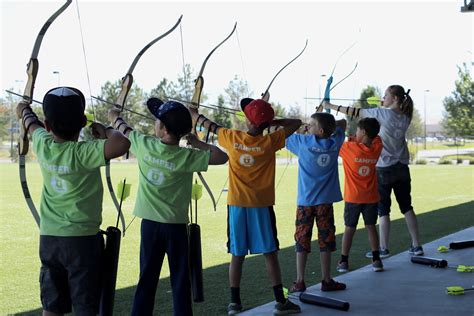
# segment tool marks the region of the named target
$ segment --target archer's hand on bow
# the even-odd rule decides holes
[[[115,122],[120,116],[120,111],[116,109],[109,109],[108,112],[108,119],[112,126]]]
[[[93,122],[90,126],[92,134],[95,139],[107,139],[106,131],[106,127],[102,124],[97,122]]]
[[[333,105],[328,101],[330,100],[324,100],[322,103],[322,104],[325,110],[326,109],[331,109]]]
[[[192,122],[193,126],[196,126],[197,122],[198,124],[197,120],[199,119],[199,113],[197,108],[189,107],[189,106],[187,107],[190,113],[192,118]]]
[[[307,134],[310,127],[310,125],[306,123],[303,123],[300,127],[296,133],[301,134]]]
[[[201,142],[195,134],[191,133],[190,133],[186,135],[185,138],[188,144],[192,146],[194,148],[198,147],[198,146]]]
[[[19,102],[16,108],[16,114],[18,119],[22,119],[22,117],[24,109],[29,108],[31,112],[33,112],[31,108],[29,103],[22,101],[20,102]]]

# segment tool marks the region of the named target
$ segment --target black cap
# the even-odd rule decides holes
[[[52,89],[47,92],[43,99],[43,111],[46,119],[54,126],[61,129],[74,130],[82,128],[83,124],[83,119],[85,107],[85,97],[81,91],[72,87],[58,87]]]
[[[241,98],[240,104],[242,111],[244,111],[246,106],[255,99],[249,98],[243,98],[242,100]]]
[[[156,98],[150,98],[146,103],[148,108],[153,115],[162,122],[169,131],[179,138],[187,134],[191,131],[192,127],[192,119],[188,109],[182,104],[178,102],[174,101],[168,101],[164,103],[160,99]]]

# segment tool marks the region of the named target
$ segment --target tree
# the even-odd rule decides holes
[[[14,130],[9,130],[12,126],[15,119],[16,121],[16,115],[14,119],[13,106],[13,104],[11,100],[5,100],[0,98],[0,142],[2,142],[10,138],[11,132]]]
[[[231,128],[232,126],[232,121],[230,116],[231,114],[227,111],[221,108],[218,108],[218,109],[214,111],[213,118],[214,121],[220,125],[226,128]],[[219,95],[217,104],[219,107],[223,107],[225,104],[225,100],[223,95]]]
[[[289,118],[296,119],[303,119],[303,115],[300,107],[297,105],[291,106],[291,104],[287,113],[287,117]]]
[[[251,93],[249,92],[248,83],[241,79],[236,75],[235,75],[233,79],[229,82],[228,86],[225,90],[226,94],[225,100],[227,104],[231,107],[236,109],[240,109],[240,100],[245,97],[250,97]]]
[[[458,67],[458,74],[459,78],[455,81],[455,89],[450,97],[446,97],[443,102],[445,110],[443,114],[442,126],[447,134],[456,136],[463,135],[474,135],[474,122],[473,118],[474,112],[474,83],[466,64],[464,62],[463,67]]]
[[[154,124],[154,120],[144,104],[145,96],[143,90],[134,84],[133,84],[128,94],[124,108],[149,116],[152,119],[148,119],[128,111],[124,110],[121,115],[127,122],[131,126],[135,129],[143,133],[149,134],[153,134]],[[108,81],[101,87],[100,98],[112,103],[116,102],[121,89],[121,81],[112,82]],[[108,125],[107,111],[114,106],[104,102],[99,102],[98,104],[88,109],[88,113],[94,114],[94,120]]]
[[[364,109],[369,108],[376,108],[378,104],[369,104],[366,100],[371,97],[381,98],[380,97],[381,94],[380,91],[377,87],[369,86],[368,86],[361,92],[359,100],[356,101],[352,106],[356,108],[360,108]],[[351,135],[355,135],[356,132],[357,122],[358,119],[353,117],[349,115],[345,115],[348,122],[347,129],[348,133]]]
[[[164,101],[173,100],[178,101],[186,105],[187,102],[191,101],[195,89],[194,84],[194,77],[192,68],[189,64],[185,64],[184,69],[184,73],[177,77],[177,82],[170,81],[164,77],[155,88],[151,90],[149,94],[147,94],[146,98],[153,97],[157,97]],[[205,116],[210,116],[210,111],[202,107],[198,110]],[[206,94],[203,91],[200,98],[200,103],[203,104],[208,98]]]
[[[240,100],[243,98],[252,96],[249,90],[247,82],[241,79],[236,74],[233,79],[229,82],[228,86],[225,90],[226,95],[224,97],[225,102],[227,106],[241,111],[240,105]],[[245,117],[242,112],[231,117],[231,127],[242,130],[246,129],[245,122]]]
[[[422,126],[423,126],[421,118],[419,111],[415,108],[414,108],[411,122],[406,134],[406,138],[408,139],[412,139],[418,136],[424,135],[423,134],[423,130]]]
[[[281,103],[276,102],[272,102],[272,106],[274,110],[275,114],[275,117],[287,117],[287,115],[285,107],[280,104]]]
[[[184,73],[177,77],[177,82],[170,81],[164,77],[155,88],[151,90],[147,97],[157,97],[165,101],[172,99],[176,100],[181,102],[190,101],[193,95],[194,89],[194,81],[190,78],[194,78],[193,71],[189,64],[185,64],[184,69]],[[207,98],[205,94],[201,94],[201,102],[205,101]]]

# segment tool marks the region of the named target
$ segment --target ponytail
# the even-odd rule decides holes
[[[388,87],[388,88],[393,96],[397,97],[399,101],[399,105],[401,112],[407,116],[410,120],[411,121],[413,114],[413,107],[414,109],[413,101],[409,94],[411,90],[409,89],[405,92],[404,88],[402,86],[398,85],[392,85]]]

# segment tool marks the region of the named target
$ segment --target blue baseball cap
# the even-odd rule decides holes
[[[191,131],[192,127],[192,119],[188,109],[182,104],[178,102],[174,101],[170,101],[164,102],[158,98],[152,97],[146,103],[149,110],[155,117],[161,121],[170,132],[174,134],[179,138],[187,134]]]

